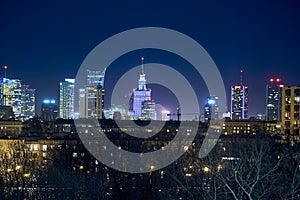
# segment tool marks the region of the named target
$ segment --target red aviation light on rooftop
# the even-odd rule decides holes
[[[270,82],[274,82],[274,78],[272,78],[271,77]]]
[[[9,66],[5,65],[3,67],[5,70],[9,68],[7,67]]]
[[[276,78],[276,82],[280,82],[282,80],[280,78]]]

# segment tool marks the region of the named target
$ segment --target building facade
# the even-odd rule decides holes
[[[21,100],[21,117],[25,120],[30,119],[28,118],[33,118],[35,115],[35,89],[30,89],[28,85],[22,85]]]
[[[218,97],[216,96],[212,96],[208,98],[207,98],[204,109],[204,120],[205,122],[209,122],[211,120],[218,120],[219,118],[219,114]]]
[[[231,87],[231,119],[234,120],[240,120],[247,119],[248,117],[248,87],[241,83],[240,85],[236,85]]]
[[[281,121],[281,113],[282,95],[282,88],[285,86],[281,83],[281,79],[279,78],[271,78],[269,84],[267,84],[266,89],[266,120],[269,121]]]
[[[22,98],[21,100],[22,92],[22,87],[21,80],[17,79],[13,79],[3,78],[0,81],[0,87],[1,93],[0,102],[2,106],[11,106],[16,117],[19,117],[21,114],[21,106]]]
[[[59,99],[60,97],[59,104],[59,117],[65,119],[74,118],[74,96],[74,89],[75,79],[66,78],[64,82],[60,82],[60,93]]]
[[[291,145],[293,145],[300,142],[300,131],[299,133],[300,128],[300,86],[292,86],[290,87],[283,87],[282,90],[282,130],[284,139]]]
[[[87,86],[95,86],[95,87],[100,85],[103,89],[104,88],[104,84],[105,70],[103,72],[96,70],[87,70]]]
[[[79,114],[80,118],[91,118],[102,119],[104,115],[103,113],[104,103],[104,87],[105,71],[107,70],[101,71],[103,72],[96,70],[87,70],[87,84],[85,88],[83,88],[79,89]]]
[[[222,129],[222,133],[226,135],[239,134],[248,134],[253,135],[261,133],[264,134],[268,134],[273,135],[280,134],[280,126],[277,122],[271,121],[263,121],[259,120],[255,121],[245,120],[241,120],[237,121],[224,121]]]
[[[156,120],[156,116],[155,103],[153,100],[146,100],[142,102],[142,108],[141,119],[146,120]]]
[[[80,117],[83,118],[92,118],[101,119],[103,118],[104,98],[104,90],[102,87],[98,86],[88,86],[84,89],[80,89],[79,93],[80,97],[79,101]]]
[[[23,85],[21,81],[22,80],[16,79],[15,79],[4,78],[0,79],[0,105],[3,106],[11,106],[14,113],[15,117],[24,120],[26,120],[33,117],[35,114],[35,89],[31,89],[28,85]]]

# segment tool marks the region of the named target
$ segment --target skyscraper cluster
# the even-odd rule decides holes
[[[30,88],[29,85],[23,84],[21,80],[19,79],[1,78],[0,81],[0,106],[8,106],[12,108],[15,117],[19,119],[24,120],[31,118],[35,116],[35,89]]]
[[[80,88],[78,92],[79,92],[79,97],[75,97],[75,79],[66,78],[64,82],[60,82],[60,89],[59,110],[59,117],[64,119],[75,118],[88,118],[93,117],[91,118],[101,119],[103,115],[104,99],[104,85],[105,69],[103,72],[94,70],[87,70],[87,82],[85,88]],[[76,111],[76,107],[77,102],[79,105],[79,111]]]

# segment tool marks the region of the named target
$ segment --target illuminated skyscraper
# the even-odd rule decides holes
[[[88,86],[84,89],[80,89],[79,93],[80,97],[79,101],[80,105],[79,104],[80,112],[80,117],[83,118],[91,118],[102,119],[103,115],[104,99],[104,90],[102,87],[98,86],[99,87],[92,86]]]
[[[2,106],[12,106],[15,116],[18,117],[21,115],[21,95],[22,87],[21,80],[15,79],[2,78],[1,80],[0,78],[0,87],[1,93],[0,102]]]
[[[22,85],[21,98],[21,117],[25,119],[25,120],[31,118],[35,116],[35,89],[30,89],[28,85]]]
[[[104,87],[105,72],[106,70],[103,71],[103,72],[95,70],[87,70],[87,86],[91,86],[98,87],[100,85],[103,89]]]
[[[60,92],[59,111],[59,117],[62,118],[66,119],[70,118],[74,118],[74,87],[75,79],[72,79],[66,78],[64,82],[60,82]]]
[[[211,120],[218,120],[219,118],[219,112],[218,101],[218,97],[216,96],[212,96],[209,98],[207,98],[206,103],[204,109],[204,118],[205,122],[209,122]]]
[[[266,120],[269,121],[281,121],[281,113],[282,95],[282,89],[284,86],[285,85],[281,84],[281,79],[279,78],[271,78],[269,83],[266,87]]]
[[[104,101],[104,89],[105,69],[103,72],[94,70],[87,70],[87,86],[84,88],[79,89],[79,114],[81,118],[91,118],[102,119],[103,115]]]
[[[248,117],[248,87],[244,85],[242,77],[243,70],[241,70],[241,81],[239,85],[235,85],[231,87],[231,119],[234,120],[240,120],[247,119]]]
[[[142,69],[139,80],[138,81],[138,88],[133,91],[130,99],[129,106],[129,111],[132,119],[141,119],[142,117],[142,103],[145,101],[151,101],[151,89],[147,89],[146,84],[146,80],[143,66],[143,62],[144,58],[143,57],[141,58],[142,62]]]

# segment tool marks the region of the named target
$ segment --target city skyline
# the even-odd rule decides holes
[[[248,106],[245,107],[246,111],[245,116],[236,118],[233,117],[234,112],[231,107],[233,102],[229,101],[228,104],[228,108],[227,112],[233,114],[229,117],[235,120],[247,119],[253,117],[258,118],[258,114],[263,116],[268,122],[273,120],[277,121],[281,121],[281,117],[277,118],[273,118],[268,117],[268,111],[269,109],[271,96],[275,95],[275,102],[281,102],[281,97],[277,98],[278,92],[280,95],[280,92],[274,90],[273,86],[280,89],[284,87],[298,87],[300,85],[283,85],[280,78],[270,78],[268,83],[264,84],[266,94],[265,99],[260,99],[265,101],[265,110],[261,112],[256,115],[248,115],[249,110]],[[100,71],[88,70],[87,75],[87,86],[100,85],[104,90],[105,70],[102,72]],[[69,110],[70,114],[64,114],[69,116],[68,117],[60,115],[61,118],[73,118],[79,117],[80,105],[80,96],[77,101],[73,99],[71,103],[71,107],[66,105],[62,108],[62,106],[59,106],[59,110],[64,109]],[[233,98],[233,91],[239,88],[244,85],[246,89],[247,97],[246,101],[249,101],[248,91],[248,87],[243,84],[243,78],[244,70],[240,70],[240,84],[233,84],[231,87],[231,91],[226,91],[227,97]],[[66,104],[61,98],[64,96],[62,92],[62,87],[58,90],[61,93],[60,98],[56,99],[51,97],[43,99],[41,102],[35,102],[34,109],[37,114],[41,115],[41,110],[36,110],[35,107],[41,107],[45,100],[50,98],[58,102],[58,105],[62,104],[60,103]],[[205,122],[208,115],[209,116],[207,108],[212,97],[214,98],[218,96],[213,96],[205,99],[200,105],[199,103],[200,108],[205,106],[205,109],[199,113]],[[135,90],[142,90],[147,89],[145,75],[143,66],[142,62],[142,71],[140,75],[138,88]],[[65,82],[59,82],[60,87],[64,84],[71,84],[72,89],[75,83],[75,79],[71,78],[65,78]],[[104,103],[102,106],[102,110],[110,108],[111,107],[104,107]],[[223,117],[220,115],[225,115],[226,113],[218,113],[220,118]],[[74,96],[74,91],[71,91],[73,98],[77,99]],[[92,74],[89,78],[89,73],[95,73],[97,74]],[[24,85],[25,89],[29,87],[28,85]],[[38,94],[35,89],[29,89],[32,90]],[[279,108],[281,116],[281,105]],[[170,111],[175,113],[176,109]],[[79,89],[79,97],[81,91]],[[75,107],[78,103],[77,108]],[[5,79],[10,80],[10,78]],[[151,92],[151,88],[149,91]],[[169,105],[166,106],[170,107]],[[141,58],[144,59],[144,57]],[[16,79],[11,79],[12,80]]]
[[[300,0],[276,1],[164,1],[158,0],[146,1],[128,0],[115,2],[98,0],[78,1],[63,0],[41,1],[0,1],[0,183],[0,199],[141,199],[145,200],[174,199],[296,199],[300,197],[300,57]]]
[[[208,52],[214,60],[220,71],[225,83],[227,93],[232,85],[238,81],[238,70],[242,68],[245,70],[245,83],[251,88],[257,88],[249,91],[249,115],[252,116],[265,111],[265,102],[260,100],[265,97],[265,86],[270,77],[280,77],[286,85],[297,85],[299,81],[297,74],[300,73],[297,51],[300,44],[299,29],[300,16],[298,14],[299,2],[274,2],[270,3],[257,1],[247,2],[220,2],[213,4],[206,2],[179,3],[173,2],[171,10],[168,2],[144,2],[142,6],[139,2],[132,2],[128,4],[124,2],[116,4],[109,2],[103,3],[95,2],[79,4],[72,2],[35,3],[28,1],[16,4],[10,2],[2,3],[2,9],[0,23],[3,29],[0,40],[2,47],[0,51],[0,65],[8,65],[7,77],[24,79],[30,85],[38,91],[37,102],[41,102],[46,98],[54,98],[58,100],[58,89],[57,82],[62,81],[66,77],[75,77],[77,71],[85,56],[100,42],[115,34],[132,28],[150,26],[156,26],[174,29],[190,36],[200,43]],[[116,61],[116,65],[112,65],[110,71],[117,75],[127,69],[123,66],[136,66],[140,62],[135,60],[142,55],[122,59],[123,65]],[[147,62],[159,62],[166,63],[171,66],[176,65],[168,56],[157,56],[156,53],[142,54],[147,58]],[[117,11],[118,15],[111,15],[110,10]],[[133,19],[131,13],[136,13],[139,17]],[[23,13],[22,18],[14,13]],[[185,15],[176,15],[184,11]],[[37,105],[37,110],[40,111],[40,105]],[[84,8],[87,12],[79,12]],[[186,73],[192,73],[189,69]]]

